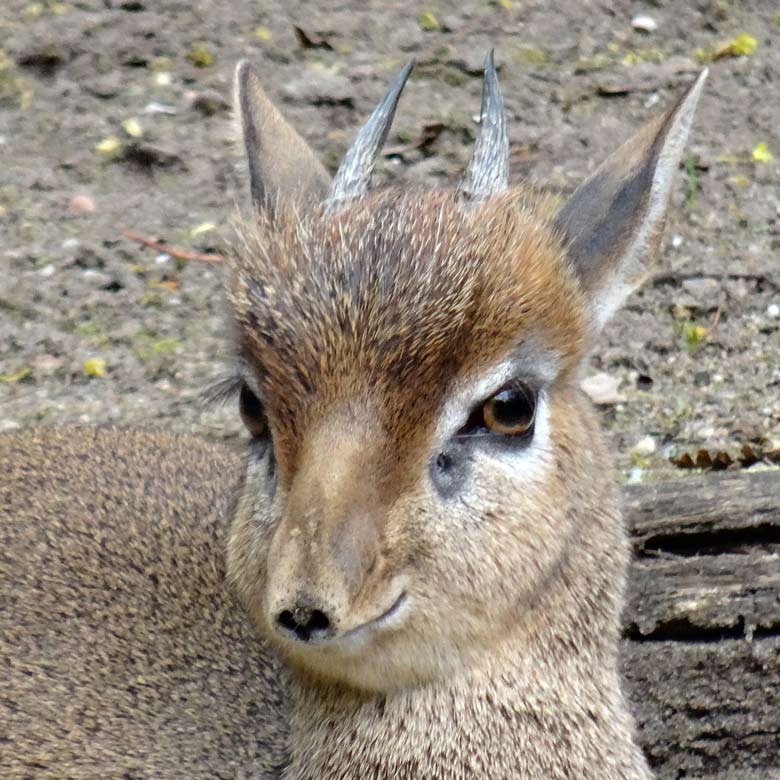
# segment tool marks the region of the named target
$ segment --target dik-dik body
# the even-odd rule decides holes
[[[483,778],[523,780],[641,780],[650,777],[621,688],[616,655],[628,546],[596,417],[578,386],[583,363],[605,322],[645,272],[659,239],[674,176],[704,78],[700,77],[669,112],[646,126],[592,175],[560,209],[529,189],[507,187],[508,148],[502,102],[491,56],[486,63],[481,132],[468,171],[454,192],[369,191],[370,174],[409,70],[405,68],[361,131],[333,180],[266,98],[251,66],[237,68],[236,96],[255,208],[231,254],[228,288],[234,321],[235,375],[221,389],[234,394],[251,439],[243,458],[215,445],[159,434],[97,430],[33,431],[0,436],[2,575],[0,710],[3,778],[148,778]]]

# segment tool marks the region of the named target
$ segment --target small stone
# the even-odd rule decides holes
[[[120,92],[122,85],[120,74],[116,71],[111,72],[86,79],[83,83],[83,89],[90,94],[101,99],[110,99],[116,96]]]
[[[51,277],[55,273],[56,269],[53,264],[48,264],[39,270],[39,274],[46,278]]]
[[[283,96],[287,101],[306,103],[317,105],[353,105],[354,87],[347,77],[330,71],[316,71],[312,70],[303,77],[289,81],[282,89]]]
[[[635,467],[630,470],[627,481],[628,484],[640,484],[643,480],[644,470],[638,467]]]
[[[699,300],[704,299],[710,301],[716,296],[719,290],[719,284],[717,280],[706,277],[697,277],[695,278],[687,279],[682,282],[682,286],[684,290]]]
[[[649,15],[640,14],[633,17],[631,24],[632,28],[638,31],[646,33],[654,32],[657,28],[657,22]]]
[[[656,442],[652,436],[648,435],[639,440],[634,446],[631,451],[638,456],[646,457],[655,453],[657,448]]]
[[[63,360],[60,358],[50,354],[44,354],[34,357],[33,364],[36,370],[48,373],[55,371],[62,366]]]
[[[770,304],[767,308],[766,313],[769,318],[776,319],[780,318],[780,305],[776,304]]]
[[[676,249],[683,245],[683,240],[682,236],[678,235],[674,235],[671,241],[672,247]]]
[[[144,114],[157,114],[174,115],[178,113],[177,107],[152,101],[144,107]]]
[[[711,382],[711,378],[709,372],[702,370],[695,373],[693,378],[695,386],[700,387],[708,386]]]
[[[92,286],[99,288],[104,288],[110,285],[113,281],[110,275],[104,272],[89,268],[84,270],[82,275]]]
[[[81,194],[73,196],[71,199],[68,206],[68,210],[70,213],[81,214],[94,213],[96,210],[96,206],[93,200],[89,196]]]
[[[605,373],[598,373],[582,381],[581,386],[583,390],[591,399],[596,405],[612,405],[620,403],[626,400],[624,395],[617,391],[621,381],[620,377],[615,377]]]
[[[192,103],[193,108],[199,111],[206,116],[211,116],[229,109],[230,105],[229,101],[222,95],[215,90],[207,90],[196,95]]]

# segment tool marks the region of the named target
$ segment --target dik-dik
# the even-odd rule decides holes
[[[242,456],[192,438],[110,430],[37,430],[0,436],[2,543],[0,749],[3,778],[325,778],[575,780],[638,780],[650,777],[617,674],[619,622],[629,550],[598,420],[579,387],[582,368],[605,323],[643,276],[659,242],[674,177],[704,79],[704,73],[668,112],[646,126],[593,173],[562,207],[525,187],[509,187],[507,125],[491,56],[486,61],[481,129],[468,170],[454,191],[371,190],[368,183],[410,67],[404,69],[369,119],[333,179],[264,95],[254,70],[243,62],[236,75],[236,108],[248,159],[253,209],[230,256],[228,289],[233,318],[234,372],[220,390],[233,394],[251,440]]]

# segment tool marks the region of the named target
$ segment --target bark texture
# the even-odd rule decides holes
[[[705,478],[627,488],[623,498],[635,548],[625,619],[624,666],[644,748],[660,780],[687,778],[714,780],[780,780],[780,472],[711,475]]]

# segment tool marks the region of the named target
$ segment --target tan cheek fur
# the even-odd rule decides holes
[[[283,652],[308,672],[365,689],[378,690],[429,681],[447,675],[519,631],[520,625],[533,635],[535,621],[545,614],[540,605],[551,582],[559,575],[573,544],[586,553],[595,542],[594,559],[605,534],[611,535],[617,578],[622,561],[620,536],[612,531],[616,510],[611,493],[593,488],[583,473],[595,461],[607,469],[593,421],[583,430],[582,420],[592,416],[577,390],[565,385],[550,392],[550,418],[553,456],[540,478],[518,491],[512,476],[477,457],[463,496],[445,501],[424,475],[415,488],[398,497],[384,521],[381,545],[391,553],[364,587],[361,615],[371,615],[386,595],[388,584],[401,574],[407,577],[413,612],[402,627],[381,637],[359,655],[338,650],[313,653],[283,645]],[[292,542],[284,535],[285,548],[278,547],[285,515],[284,496],[273,504],[277,517],[251,495],[266,491],[261,479],[254,485],[250,482],[240,501],[229,546],[229,570],[263,633],[273,640],[276,633],[268,618],[268,567],[283,584],[286,576],[300,582],[302,569],[289,565],[305,542],[297,535]],[[340,587],[338,565],[327,555],[319,560],[307,560],[308,571]],[[585,607],[614,613],[618,605],[614,601]],[[583,512],[591,525],[582,527]]]

